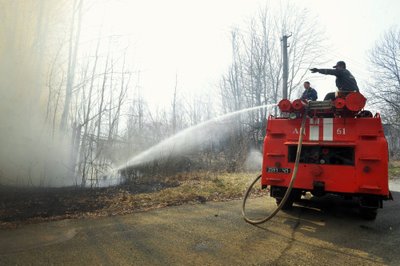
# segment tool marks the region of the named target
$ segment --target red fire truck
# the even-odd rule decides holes
[[[278,105],[282,115],[278,117],[270,116],[267,123],[266,136],[264,142],[263,166],[262,170],[261,183],[264,188],[270,185],[270,192],[279,204],[288,189],[295,164],[296,154],[299,143],[299,133],[303,132],[300,157],[298,161],[297,176],[291,190],[290,194],[282,208],[290,208],[294,202],[307,192],[318,197],[329,193],[341,195],[348,199],[357,198],[360,205],[360,212],[366,219],[376,219],[377,209],[382,207],[382,201],[391,198],[388,186],[388,146],[385,138],[380,115],[363,110],[367,99],[357,91],[340,97],[333,101],[311,101],[307,103],[300,100],[291,101],[284,99]],[[304,131],[300,128],[304,117]]]

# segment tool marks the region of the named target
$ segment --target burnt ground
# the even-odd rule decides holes
[[[90,188],[70,187],[54,188],[32,187],[20,187],[0,186],[0,228],[15,228],[22,224],[67,219],[72,219],[88,217],[101,217],[118,215],[170,206],[180,205],[186,203],[203,203],[207,201],[222,201],[241,198],[247,182],[254,175],[236,174],[212,176],[205,174],[191,174],[181,175],[160,180],[151,180],[144,182],[138,182],[105,188]]]
[[[153,193],[166,188],[179,186],[179,183],[168,183],[155,182],[130,185],[122,185],[114,187],[102,188],[87,188],[73,187],[51,188],[20,187],[0,186],[0,223],[4,224],[31,221],[55,220],[67,218],[77,218],[85,216],[92,216],[104,214],[110,214],[118,210],[115,207],[119,205],[121,209],[124,209],[124,199],[128,199],[128,195],[136,195],[149,193]],[[135,205],[136,209],[141,209],[142,205]]]

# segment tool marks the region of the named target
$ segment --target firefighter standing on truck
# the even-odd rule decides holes
[[[354,77],[349,70],[346,69],[346,63],[343,61],[338,61],[336,65],[332,67],[335,69],[323,69],[313,68],[309,70],[313,73],[317,73],[316,72],[327,75],[332,75],[336,76],[336,87],[338,88],[339,92],[355,92],[353,91],[359,92],[359,88],[358,88],[356,79]],[[331,92],[333,93],[329,93],[325,96],[324,100],[335,100],[335,92]]]
[[[310,86],[310,82],[309,81],[305,81],[304,83],[304,87],[305,89],[301,97],[301,100],[306,101],[316,101],[318,97],[317,92],[315,89]]]

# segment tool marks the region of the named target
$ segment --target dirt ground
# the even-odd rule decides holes
[[[349,202],[345,204],[335,196],[321,201],[310,201],[297,204],[289,211],[279,212],[271,221],[254,227],[243,220],[240,211],[242,200],[222,202],[207,202],[203,204],[188,204],[123,215],[82,219],[67,219],[49,222],[23,225],[15,229],[0,229],[0,265],[247,265],[399,265],[400,223],[398,217],[400,205],[398,200],[385,202],[375,221],[366,221],[359,217],[356,206]],[[263,217],[276,208],[275,202],[265,197],[259,197],[248,202],[248,214],[252,217]],[[394,199],[399,199],[399,192],[393,192]]]

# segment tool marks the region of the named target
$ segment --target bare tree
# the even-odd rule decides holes
[[[221,88],[222,104],[224,112],[228,112],[237,110],[241,109],[244,102],[244,86],[245,88],[244,79],[244,69],[242,57],[242,53],[240,52],[241,40],[241,36],[238,29],[234,29],[231,33],[232,57],[232,63],[229,67],[228,73],[222,77]]]
[[[232,49],[232,62],[226,74],[222,77],[221,88],[221,93],[223,108],[226,112],[238,110],[244,108],[277,103],[282,93],[282,74],[281,37],[285,34],[291,35],[288,53],[290,70],[288,80],[289,98],[303,81],[309,67],[317,61],[322,55],[323,34],[314,27],[315,21],[305,9],[299,8],[288,2],[278,12],[271,7],[260,9],[258,15],[251,19],[247,29],[235,29],[231,31]],[[232,137],[231,150],[226,151],[240,157],[247,151],[238,151],[237,146],[248,150],[251,146],[261,149],[265,131],[267,112],[266,108],[244,115],[238,121],[242,124],[236,127],[238,131],[236,136]],[[243,160],[240,158],[233,159],[239,162]]]
[[[177,95],[178,79],[178,75],[176,72],[175,81],[174,92],[173,96],[172,109],[172,134],[174,134],[176,133],[177,121]]]
[[[74,0],[74,3],[72,11],[72,16],[70,28],[69,53],[68,66],[67,81],[65,97],[64,106],[62,116],[61,118],[60,129],[65,131],[68,118],[70,106],[72,95],[72,88],[74,84],[75,72],[76,63],[79,44],[80,34],[81,28],[82,12],[83,0]],[[77,28],[75,33],[75,23]]]
[[[372,99],[375,103],[387,105],[388,111],[392,114],[396,114],[392,118],[398,119],[400,112],[400,29],[392,28],[383,35],[381,40],[377,42],[374,48],[370,52],[369,57],[373,67],[372,72],[373,70],[373,89],[369,91],[373,95]]]
[[[380,40],[376,43],[374,48],[370,51],[369,56],[372,66],[371,72],[372,82],[369,92],[369,101],[379,107],[386,125],[386,132],[389,139],[389,148],[390,146],[392,156],[397,156],[400,150],[399,140],[400,120],[400,29],[397,27],[393,27],[385,32]]]

